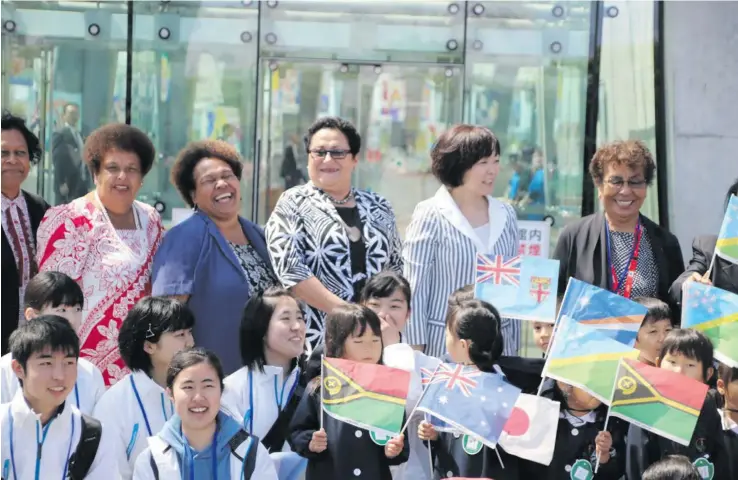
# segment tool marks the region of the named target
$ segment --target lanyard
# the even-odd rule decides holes
[[[48,431],[54,419],[53,417],[42,429],[43,433],[41,434],[39,426],[41,421],[36,420],[36,441],[37,445],[34,480],[40,480],[41,455],[43,446],[45,442]],[[18,472],[16,466],[13,441],[14,419],[9,405],[8,413],[9,419],[10,450],[11,462],[14,478],[18,480]],[[70,415],[71,430],[70,437],[63,474],[62,480],[66,479],[69,460],[71,453],[71,449],[75,431],[74,415]]]
[[[297,386],[300,370],[297,366],[295,381],[290,389],[286,399],[284,398],[285,390],[288,382],[292,375],[289,375],[285,378],[280,393],[278,389],[278,384],[277,375],[274,376],[274,396],[279,412],[281,412],[292,396]],[[249,392],[249,408],[244,418],[244,428],[248,417],[249,427],[249,433],[253,435],[253,423],[255,407],[254,408],[253,379],[253,374],[250,369],[248,374]]]
[[[609,224],[605,222],[606,226],[607,260],[611,270],[612,286],[614,293],[619,294],[626,298],[630,299],[636,270],[637,266],[642,236],[642,230],[640,220],[636,228],[634,245],[628,262],[627,267],[618,278],[612,259],[611,244]]]
[[[216,419],[216,428],[213,437],[211,447],[211,462],[212,476],[213,480],[218,480],[217,459],[217,441],[219,426]],[[194,455],[190,446],[187,440],[183,435],[180,426],[180,433],[184,440],[186,456],[188,464],[188,472],[189,480],[195,480],[195,476],[194,472],[195,468],[194,463]]]
[[[76,403],[78,409],[80,409],[80,401],[78,387],[76,383],[75,384],[74,391],[75,395]]]
[[[146,425],[148,436],[152,436],[153,435],[151,427],[142,401],[138,391],[134,379],[132,374],[129,379],[135,396]],[[168,420],[168,416],[165,407],[164,399],[164,395],[165,394],[161,393],[161,403],[162,411],[165,422]],[[134,434],[138,433],[134,425]]]

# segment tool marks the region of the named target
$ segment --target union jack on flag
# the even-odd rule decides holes
[[[441,363],[435,373],[428,379],[427,384],[446,383],[445,388],[452,391],[457,386],[465,397],[470,397],[472,394],[472,389],[476,388],[478,384],[474,378],[480,376],[481,372],[475,367],[471,367],[458,364],[453,366],[445,363]]]
[[[516,256],[505,260],[504,256],[496,256],[492,257],[481,254],[477,254],[476,281],[477,284],[488,282],[497,285],[513,285],[520,286],[521,264],[521,256]]]

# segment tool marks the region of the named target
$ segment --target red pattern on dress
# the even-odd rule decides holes
[[[86,198],[82,197],[70,203],[48,209],[37,231],[37,258],[40,271],[59,271],[68,275],[80,284],[85,297],[82,323],[78,332],[81,342],[80,355],[96,365],[101,371],[107,386],[114,384],[129,372],[121,358],[118,346],[118,333],[122,322],[133,305],[151,292],[151,272],[153,257],[161,241],[163,228],[159,214],[151,206],[135,201],[134,205],[141,225],[139,230],[115,230],[98,208]]]

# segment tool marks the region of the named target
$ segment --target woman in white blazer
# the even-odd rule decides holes
[[[440,357],[445,353],[444,333],[448,298],[455,290],[475,282],[476,254],[514,256],[518,254],[519,238],[516,213],[511,206],[492,197],[494,183],[499,171],[500,142],[488,128],[462,124],[454,126],[442,134],[432,149],[431,155],[433,175],[443,184],[434,196],[417,205],[407,231],[403,250],[404,274],[410,283],[413,294],[410,320],[406,328],[407,342],[431,356]],[[502,328],[506,355],[517,354],[520,332],[519,321],[503,319]]]
[[[277,480],[277,473],[267,451],[255,436],[251,436],[240,427],[239,423],[220,411],[224,374],[219,359],[212,353],[199,348],[180,352],[172,359],[167,374],[167,392],[174,404],[175,414],[166,423],[160,432],[148,440],[149,446],[137,459],[133,478],[137,480],[178,480],[186,478],[202,480]]]
[[[138,302],[129,312],[122,324],[118,337],[118,343],[121,357],[132,372],[121,379],[107,391],[96,405],[93,416],[101,421],[105,429],[114,431],[117,445],[117,458],[122,480],[131,480],[136,458],[146,447],[146,438],[158,433],[175,412],[172,403],[165,391],[167,369],[172,358],[178,351],[193,347],[192,329],[195,322],[194,314],[186,305],[176,300],[162,297],[146,297]]]

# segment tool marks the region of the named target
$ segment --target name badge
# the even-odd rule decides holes
[[[707,459],[702,457],[698,459],[692,464],[698,469],[700,476],[703,480],[712,480],[714,477],[714,464]]]
[[[385,446],[391,438],[390,436],[384,433],[379,433],[372,430],[371,432],[370,430],[370,437],[373,442],[377,445],[381,446]]]
[[[571,480],[592,480],[594,476],[592,465],[589,461],[583,459],[579,459],[571,466],[571,470],[569,471]]]
[[[475,455],[479,453],[484,446],[482,442],[477,439],[473,437],[468,435],[464,435],[462,441],[462,446],[464,451],[469,455]]]

